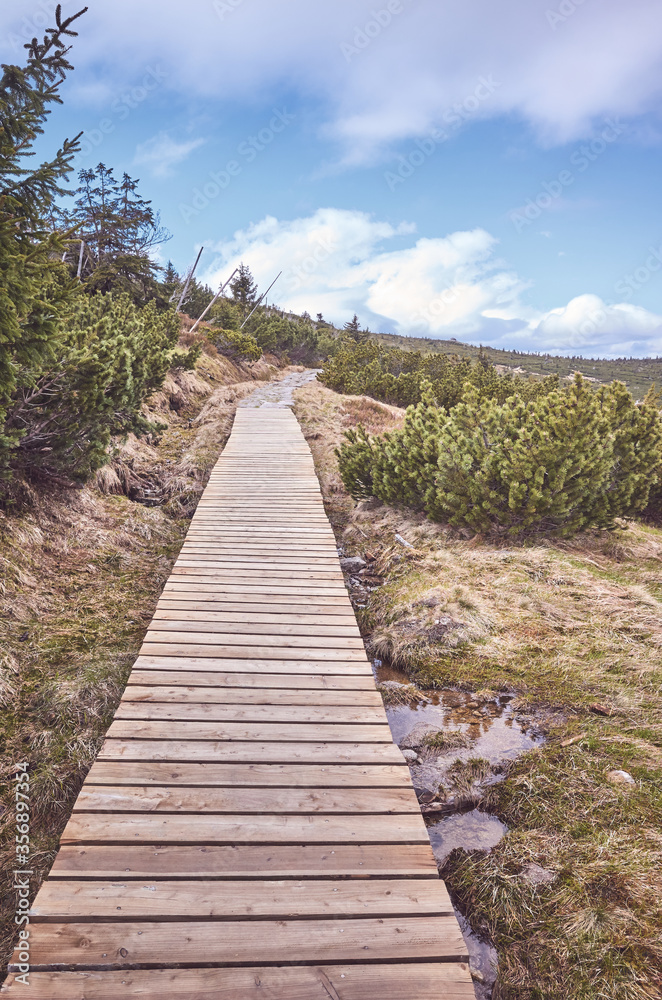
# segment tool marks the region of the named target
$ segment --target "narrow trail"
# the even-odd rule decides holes
[[[394,743],[348,597],[308,446],[286,401],[288,392],[316,373],[305,372],[252,394],[252,404],[238,409],[232,434],[200,501],[185,542],[160,601],[101,752],[80,793],[53,868],[31,908],[29,982],[19,981],[22,953],[16,952],[2,995],[39,1000],[114,1000],[118,998],[216,1000],[466,1000],[474,997],[465,943],[435,862],[406,761]]]

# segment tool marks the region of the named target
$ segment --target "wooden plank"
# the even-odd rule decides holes
[[[352,880],[219,881],[205,886],[198,881],[165,880],[145,885],[130,880],[123,882],[62,880],[46,881],[29,914],[39,920],[100,918],[145,919],[156,920],[186,914],[189,919],[217,918],[234,919],[264,917],[310,917],[320,919],[338,916],[400,916],[421,914],[450,915],[453,909],[444,884],[438,879],[390,879]]]
[[[243,743],[226,741],[165,739],[161,740],[122,739],[106,738],[99,754],[99,760],[167,761],[178,762],[203,762],[270,763],[377,764],[384,763],[407,766],[401,752],[393,743],[320,743],[298,742],[277,743],[252,741]]]
[[[244,844],[254,843],[271,844],[355,843],[424,844],[429,842],[421,814],[364,814],[353,816],[334,814],[196,814],[194,818],[189,815],[143,813],[119,815],[73,812],[61,838],[61,843],[134,843],[138,840],[151,843]]]
[[[251,671],[257,674],[299,674],[312,676],[316,674],[329,678],[342,675],[366,678],[370,682],[367,686],[374,690],[374,678],[367,660],[350,660],[346,658],[337,660],[323,659],[318,656],[313,659],[300,659],[296,650],[289,650],[287,659],[274,657],[262,659],[255,657],[240,647],[232,647],[225,656],[217,656],[208,651],[208,656],[185,652],[177,656],[169,646],[166,655],[143,653],[137,658],[135,669],[156,668],[160,670],[195,671],[230,673],[235,672],[244,673]],[[263,647],[266,652],[270,651],[268,647]],[[283,656],[283,649],[278,654]]]
[[[31,972],[29,986],[17,983],[4,988],[27,1000],[114,1000],[139,997],[143,1000],[270,1000],[277,997],[286,1000],[393,1000],[474,1000],[474,990],[467,963],[328,965],[283,967],[204,968],[139,971]]]
[[[115,714],[115,719],[128,720],[161,720],[266,723],[276,723],[284,725],[303,723],[314,724],[340,724],[344,725],[367,724],[384,725],[384,714],[382,706],[367,707],[321,706],[306,704],[299,706],[265,704],[261,705],[251,704],[248,698],[244,704],[232,704],[228,705],[197,702],[192,703],[169,700],[164,703],[153,701],[135,701],[123,698]],[[199,691],[197,697],[202,698]]]
[[[140,650],[140,656],[163,657],[227,659],[256,661],[272,659],[277,662],[286,662],[290,670],[294,670],[296,661],[307,662],[309,670],[311,662],[349,662],[365,669],[367,662],[365,651],[361,649],[343,649],[316,647],[301,647],[282,643],[278,645],[245,645],[236,641],[218,644],[200,642],[197,636],[195,642],[187,640],[183,634],[176,633],[160,642],[146,640]],[[242,637],[232,637],[235,640]],[[284,660],[286,654],[288,659]]]
[[[124,786],[95,786],[89,779],[82,788],[75,805],[74,812],[101,812],[105,813],[152,812],[214,814],[342,813],[348,815],[364,813],[375,814],[420,813],[417,799],[412,788],[389,789],[385,788],[334,789],[329,787],[313,788],[267,787],[203,787],[193,788],[171,785],[152,787],[146,785]]]
[[[282,721],[281,710],[287,710],[289,718],[293,718],[291,711],[293,707],[307,708],[317,706],[327,709],[334,707],[348,709],[367,707],[379,710],[379,719],[383,720],[382,699],[378,691],[292,689],[220,687],[205,687],[202,691],[197,686],[147,686],[136,683],[129,683],[123,695],[122,707],[128,702],[145,703],[167,703],[176,702],[181,705],[197,704],[202,700],[209,705],[241,707],[250,715],[252,722],[257,720],[254,710],[268,709],[277,713],[272,718]]]
[[[310,695],[313,702],[323,695],[337,693],[341,701],[331,703],[344,704],[353,692],[362,696],[375,692],[373,676],[367,672],[344,675],[312,674],[303,672],[286,674],[280,673],[208,671],[201,670],[199,665],[188,671],[180,670],[176,665],[170,670],[146,666],[145,669],[134,668],[128,682],[139,687],[160,686],[176,686],[219,689],[223,686],[228,689],[228,697],[237,697],[236,688],[242,698],[244,690],[252,688],[268,692],[262,698],[267,698],[269,691],[277,692],[282,689],[284,699],[293,691],[296,699]],[[248,690],[244,697],[252,697],[252,691]],[[217,700],[223,700],[220,693]]]
[[[296,788],[412,788],[409,773],[406,767],[391,765],[367,765],[357,766],[349,764],[321,765],[295,764],[242,764],[194,763],[178,764],[144,761],[137,762],[123,761],[119,763],[96,761],[92,766],[83,789],[91,785],[168,785],[203,786],[208,788],[237,786],[245,788],[250,786]]]
[[[179,594],[194,594],[207,601],[231,601],[235,603],[270,603],[264,599],[274,595],[274,587],[268,591],[254,583],[237,586],[237,584],[213,583],[204,580],[199,582],[183,578],[168,581],[163,589],[163,597],[167,598],[176,594],[178,601],[182,599]],[[278,587],[275,592],[283,595],[280,601],[274,599],[271,603],[282,603],[286,595],[288,605],[291,597],[297,597],[301,599],[290,602],[294,605],[308,604],[317,607],[341,607],[344,615],[351,606],[346,589],[344,593],[326,588],[326,593],[318,594],[311,593],[301,594],[301,588]],[[316,588],[307,588],[313,592]],[[314,602],[309,599],[315,597]]]
[[[282,622],[224,621],[199,612],[188,613],[184,616],[172,611],[168,618],[167,612],[158,618],[154,618],[149,632],[173,632],[196,634],[196,642],[198,633],[235,636],[246,635],[254,638],[266,636],[270,639],[280,637],[293,637],[308,638],[313,646],[321,639],[338,640],[339,648],[343,648],[342,642],[353,640],[354,648],[359,643],[363,645],[360,633],[356,625],[329,625],[312,623],[288,622],[285,618]],[[199,615],[195,619],[192,614]]]
[[[253,646],[267,642],[272,649],[311,648],[317,649],[326,648],[341,656],[346,652],[359,652],[365,659],[365,649],[361,636],[319,635],[311,633],[292,633],[278,630],[288,626],[238,626],[245,631],[235,632],[232,627],[222,623],[172,622],[159,620],[152,623],[145,636],[145,643],[172,643],[176,645],[182,643],[209,644],[226,643],[233,646]]]
[[[342,843],[328,846],[310,845],[224,845],[193,846],[141,844],[62,846],[49,873],[49,880],[56,878],[157,878],[178,877],[201,878],[206,881],[233,878],[348,878],[395,877],[424,878],[437,876],[437,869],[428,844],[366,845]]]
[[[143,721],[131,719],[116,718],[107,731],[108,738],[120,739],[189,740],[213,740],[277,742],[289,741],[298,742],[361,742],[392,743],[391,731],[387,723],[345,725],[339,724],[273,723],[180,721],[166,720]]]
[[[420,917],[313,920],[295,920],[223,921],[222,927],[215,921],[190,923],[181,921],[150,922],[44,923],[33,928],[31,936],[31,965],[33,969],[74,965],[78,967],[115,968],[147,963],[167,966],[182,962],[227,965],[288,962],[346,962],[372,960],[463,960],[469,958],[455,916],[424,916]]]
[[[165,600],[161,598],[154,613],[154,621],[176,621],[221,622],[249,622],[262,625],[279,625],[286,622],[292,625],[339,625],[345,627],[357,628],[355,616],[347,613],[327,614],[325,608],[307,610],[305,604],[295,609],[286,604],[278,605],[279,611],[265,609],[261,604],[254,607],[263,607],[261,611],[246,608],[238,603],[230,607],[209,602],[203,602],[201,606],[193,607],[185,601]]]

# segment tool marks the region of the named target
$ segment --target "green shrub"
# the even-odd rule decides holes
[[[348,337],[339,343],[333,355],[318,378],[327,387],[342,393],[368,396],[397,406],[406,407],[421,401],[425,387],[429,383],[440,406],[450,409],[459,403],[468,384],[477,390],[480,399],[495,399],[502,403],[516,392],[523,398],[532,399],[537,398],[558,387],[558,376],[539,379],[499,374],[496,368],[481,356],[476,360],[441,354],[426,354],[394,348],[385,348],[375,341],[357,342]]]
[[[140,412],[144,398],[162,385],[179,333],[179,322],[173,310],[161,313],[153,302],[140,310],[128,296],[97,295],[92,297],[79,293],[61,326],[59,340],[52,345],[48,356],[35,365],[23,365],[18,374],[18,388],[14,393],[5,419],[5,435],[15,439],[15,444],[0,453],[3,466],[28,472],[64,473],[74,478],[83,479],[107,460],[107,448],[112,436],[147,430],[150,426]]]
[[[254,337],[236,330],[214,329],[209,332],[209,340],[221,354],[233,359],[251,361],[259,360],[263,352]]]
[[[403,429],[379,438],[369,438],[360,427],[338,450],[341,475],[348,491],[359,500],[370,493],[389,503],[400,503],[425,511],[432,519],[481,532],[516,535],[550,531],[567,536],[589,526],[610,528],[616,516],[632,516],[646,508],[650,489],[660,478],[662,457],[662,424],[657,408],[647,403],[638,406],[620,382],[593,392],[579,375],[567,391],[554,391],[531,401],[514,394],[504,402],[482,398],[475,386],[465,389],[465,398],[449,412],[433,405],[431,390],[425,387],[422,403],[408,409]]]

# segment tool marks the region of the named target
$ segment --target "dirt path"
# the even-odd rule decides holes
[[[302,372],[297,372],[286,376],[278,382],[271,382],[257,389],[238,404],[240,408],[284,408],[293,406],[294,402],[293,395],[294,391],[315,380],[318,370],[314,369],[309,369]]]

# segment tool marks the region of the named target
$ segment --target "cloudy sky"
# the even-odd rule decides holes
[[[512,348],[601,356],[662,354],[662,115],[662,6],[658,0],[315,0],[112,0],[91,0],[71,56],[76,69],[63,88],[64,106],[52,113],[39,150],[47,154],[66,136],[85,131],[78,169],[102,162],[135,176],[174,236],[162,253],[184,271],[202,244],[201,276],[215,285],[244,259],[263,288],[282,270],[272,296],[280,305],[343,323],[355,312],[371,329],[458,339]],[[21,62],[23,41],[42,30],[55,6],[45,0],[5,0],[0,18],[0,56],[4,62]],[[80,6],[70,0],[62,4],[65,15]]]

